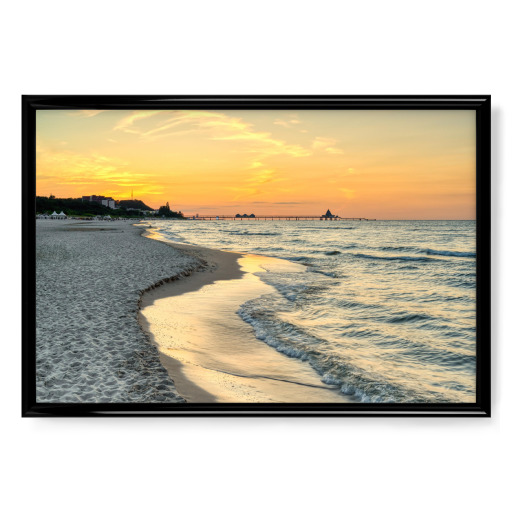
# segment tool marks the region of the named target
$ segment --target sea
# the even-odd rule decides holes
[[[360,402],[385,403],[474,403],[476,384],[476,223],[472,221],[287,221],[239,220],[221,220],[151,221],[151,229],[159,239],[248,254],[253,254],[288,260],[304,267],[304,272],[287,272],[287,265],[264,268],[256,275],[273,290],[238,305],[237,315],[253,328],[256,339],[291,358],[297,358],[314,369],[324,383]]]

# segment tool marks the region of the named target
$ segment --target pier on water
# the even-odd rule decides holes
[[[285,220],[290,221],[309,220],[332,221],[374,221],[377,219],[371,219],[359,217],[349,218],[334,216],[329,217],[320,215],[311,216],[305,215],[261,215],[247,216],[225,215],[197,215],[193,217],[187,217],[187,219],[194,220],[224,220],[247,221],[253,220],[266,221]]]

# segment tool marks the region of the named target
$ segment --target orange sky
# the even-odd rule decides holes
[[[115,199],[130,199],[133,188],[134,196],[155,209],[169,201],[172,210],[180,210],[187,214],[229,214],[236,213],[321,215],[328,208],[338,216],[386,219],[475,219],[475,111],[388,111],[326,110],[120,111],[41,110],[37,112],[37,161],[36,178],[37,196],[78,197],[91,194],[111,196]]]

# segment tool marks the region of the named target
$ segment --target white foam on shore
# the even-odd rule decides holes
[[[157,351],[137,322],[138,302],[142,291],[177,275],[190,273],[200,265],[198,260],[162,243],[158,243],[141,236],[143,229],[132,225],[127,221],[99,222],[68,220],[61,221],[37,220],[36,226],[36,400],[41,403],[74,403],[183,402],[166,370],[162,366]]]
[[[282,271],[297,273],[297,280],[305,270],[303,266],[286,261],[268,257],[248,254],[239,257],[238,261],[243,275],[232,278],[216,279],[197,288],[188,289],[197,276],[172,286],[173,290],[169,296],[158,297],[159,293],[150,292],[146,298],[149,304],[143,306],[141,312],[155,341],[163,355],[179,363],[179,367],[170,368],[175,379],[178,392],[190,402],[203,403],[294,403],[347,402],[352,400],[321,380],[320,375],[310,366],[293,357],[288,357],[257,338],[252,325],[244,321],[237,312],[243,303],[262,295],[275,293],[275,289],[261,280],[256,274],[263,272]]]

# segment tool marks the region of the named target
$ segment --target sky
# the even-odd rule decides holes
[[[36,121],[36,193],[41,196],[76,197],[92,194],[110,196],[117,200],[135,197],[155,209],[169,201],[171,209],[189,214],[322,215],[328,208],[339,217],[360,217],[382,219],[476,219],[476,118],[473,110],[187,110],[140,111],[118,110],[38,110]]]

